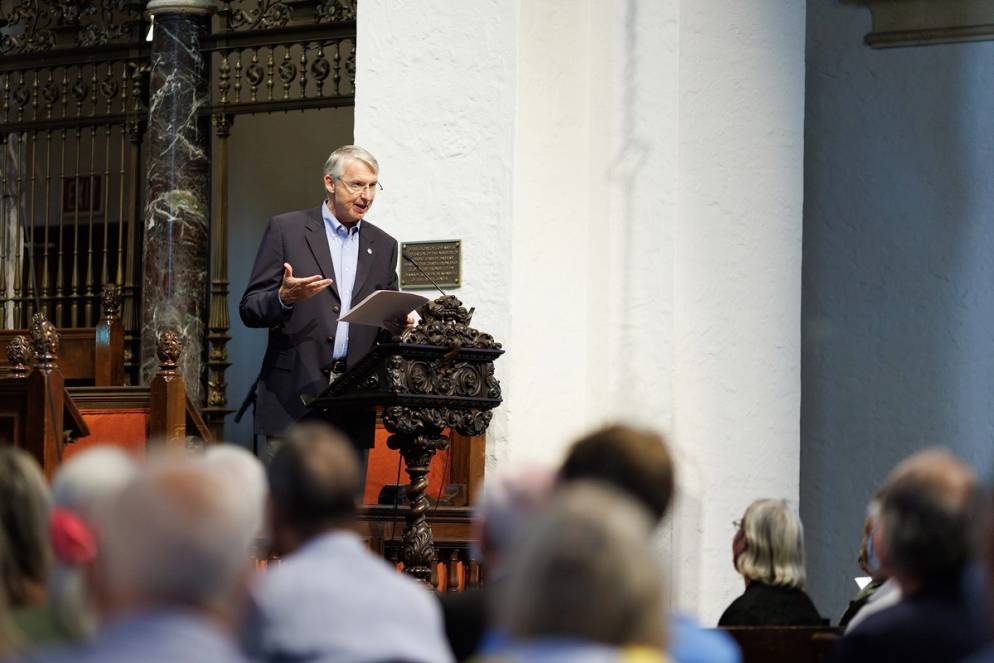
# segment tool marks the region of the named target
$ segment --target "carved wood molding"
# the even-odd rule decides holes
[[[988,40],[994,38],[994,3],[989,0],[849,0],[869,8],[872,19],[872,31],[864,37],[865,43],[874,48],[888,48]]]

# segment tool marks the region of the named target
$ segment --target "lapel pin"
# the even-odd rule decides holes
[[[371,255],[373,252],[371,248],[367,247],[367,253]]]

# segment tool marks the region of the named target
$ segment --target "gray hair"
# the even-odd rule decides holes
[[[251,550],[257,540],[265,535],[265,511],[268,494],[268,485],[265,468],[256,456],[243,447],[235,444],[223,443],[208,447],[204,456],[204,462],[221,476],[232,482],[233,489],[242,494],[240,519],[245,529],[245,535]]]
[[[347,145],[338,148],[331,153],[325,163],[323,171],[323,175],[332,177],[334,179],[339,179],[345,166],[351,161],[356,160],[363,162],[375,173],[379,174],[379,167],[376,159],[368,150],[356,145]]]
[[[28,599],[28,592],[32,583],[44,584],[51,564],[51,550],[48,539],[48,525],[50,494],[41,470],[34,458],[20,449],[12,447],[0,447],[0,526],[6,533],[9,546],[9,555],[0,560],[0,572],[7,597],[12,608],[23,606]]]
[[[745,549],[736,560],[736,568],[743,577],[772,585],[803,589],[806,580],[805,559],[802,524],[795,510],[784,499],[759,499],[750,504],[743,517],[741,530],[745,540]]]
[[[973,554],[975,539],[984,512],[980,504],[980,492],[975,474],[948,451],[933,448],[911,456],[896,467],[883,486],[880,507],[880,518],[886,550],[886,560],[889,567],[922,581],[954,582]]]
[[[502,556],[511,549],[528,521],[550,498],[555,476],[551,469],[537,465],[527,465],[494,472],[485,479],[482,489],[475,502],[475,518],[486,559],[482,560],[488,565],[488,573],[493,577]]]
[[[90,448],[73,456],[62,465],[54,476],[52,484],[53,505],[72,512],[92,528],[96,516],[111,503],[137,473],[137,466],[133,459],[121,449],[107,445]],[[48,596],[54,620],[72,637],[78,640],[90,637],[95,633],[98,623],[97,611],[92,602],[91,593],[84,571],[78,566],[63,563],[56,559],[48,580]]]
[[[498,624],[514,639],[527,639],[548,636],[575,637],[615,646],[640,645],[662,648],[665,643],[665,628],[663,583],[660,570],[651,555],[647,540],[654,524],[645,509],[615,489],[602,484],[578,481],[558,491],[547,510],[537,516],[517,546],[506,582],[501,586],[496,611]]]
[[[137,598],[156,605],[195,605],[219,614],[236,607],[231,605],[249,564],[246,552],[244,527],[239,519],[241,497],[231,484],[200,459],[163,458],[151,460],[101,516],[104,552],[100,559],[112,599]]]

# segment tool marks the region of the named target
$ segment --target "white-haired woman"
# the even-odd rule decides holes
[[[731,603],[719,620],[719,626],[751,626],[774,625],[815,626],[825,623],[811,600],[803,590],[805,579],[805,566],[802,524],[795,511],[784,500],[762,499],[754,502],[747,508],[733,540],[733,562],[736,569],[745,579],[746,591]]]

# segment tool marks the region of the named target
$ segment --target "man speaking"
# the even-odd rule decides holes
[[[255,400],[254,433],[267,437],[261,456],[268,462],[284,429],[307,413],[303,398],[314,397],[375,345],[380,329],[338,321],[340,316],[375,290],[398,290],[397,261],[398,241],[364,219],[374,201],[378,188],[379,165],[373,155],[361,147],[351,145],[337,148],[326,161],[322,175],[328,199],[318,207],[276,215],[268,221],[238,312],[247,327],[269,327],[268,342],[258,379],[245,400]],[[358,447],[363,466],[373,442],[373,417],[332,422],[346,429]]]

